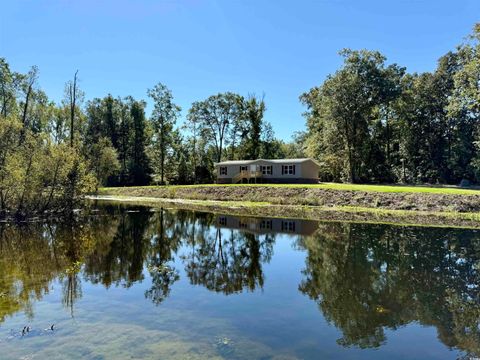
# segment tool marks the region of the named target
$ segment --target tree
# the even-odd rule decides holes
[[[5,58],[0,58],[0,114],[5,118],[9,115],[11,115],[17,111],[16,94],[18,90],[20,77],[17,73],[11,71],[8,63]]]
[[[214,146],[215,152],[215,158],[217,162],[221,161],[224,149],[232,140],[229,136],[236,134],[230,132],[242,117],[243,99],[240,95],[229,92],[210,96],[206,100],[193,103],[188,115],[190,121],[194,121],[199,124],[201,131],[205,137]]]
[[[121,99],[118,99],[119,112],[118,123],[118,146],[119,160],[121,165],[120,174],[120,183],[125,184],[129,183],[130,178],[129,174],[132,144],[134,139],[132,129],[133,126],[131,113],[128,104],[124,103]]]
[[[389,104],[398,94],[396,81],[400,78],[403,70],[395,65],[385,66],[385,57],[378,52],[365,50],[357,51],[346,49],[339,53],[344,57],[344,66],[334,74],[329,76],[322,86],[312,89],[300,97],[302,103],[307,106],[307,124],[309,135],[314,141],[307,140],[307,143],[319,143],[315,148],[306,148],[310,156],[319,158],[323,162],[340,159],[342,166],[340,177],[352,182],[375,180],[384,175],[378,164],[385,164],[384,152],[378,149],[378,144],[372,138],[373,126],[380,115],[379,109],[383,107],[387,108]],[[373,174],[369,174],[373,164],[378,169]],[[374,152],[378,155],[372,158]]]
[[[5,218],[24,219],[33,215],[56,212],[69,213],[82,201],[84,195],[94,189],[97,180],[89,170],[86,161],[78,146],[69,146],[63,140],[59,132],[52,131],[52,125],[61,110],[50,100],[44,92],[38,89],[38,70],[35,66],[25,75],[10,72],[8,64],[2,60],[0,68],[0,93],[2,108],[0,112],[0,217]]]
[[[32,66],[31,70],[23,78],[21,85],[21,89],[24,95],[22,110],[21,120],[24,128],[26,128],[29,126],[28,121],[28,113],[30,102],[35,90],[34,87],[36,84],[38,77],[38,69],[36,66]]]
[[[70,146],[74,146],[75,122],[75,117],[78,110],[78,105],[83,99],[84,93],[79,89],[77,81],[78,69],[74,75],[73,80],[68,82],[65,87],[65,91],[66,101],[68,104],[70,112]]]
[[[453,76],[454,86],[448,107],[448,112],[451,117],[456,120],[454,126],[457,136],[457,143],[452,153],[458,156],[458,160],[463,162],[463,172],[462,177],[468,178],[470,165],[477,175],[477,181],[478,181],[480,153],[475,145],[480,139],[480,88],[479,84],[480,72],[480,23],[475,26],[473,33],[469,38],[469,41],[461,45],[458,49],[458,59],[457,70]]]
[[[110,140],[107,138],[100,138],[96,143],[92,144],[89,149],[89,156],[91,168],[96,177],[98,181],[97,184],[105,186],[110,176],[116,174],[121,168],[116,149],[112,147]]]
[[[151,130],[145,116],[145,102],[136,100],[130,96],[123,98],[114,98],[110,94],[102,99],[93,99],[87,103],[87,115],[88,121],[85,138],[85,154],[93,155],[89,150],[104,139],[108,139],[119,159],[120,168],[110,174],[107,184],[112,185],[145,185],[149,183],[152,170],[147,152],[151,136]],[[98,159],[93,159],[94,163]]]
[[[183,129],[190,131],[190,136],[187,138],[186,145],[189,149],[189,155],[191,166],[192,171],[191,175],[193,183],[197,183],[197,171],[196,171],[198,163],[199,156],[198,151],[199,153],[200,149],[198,145],[199,141],[199,125],[196,117],[192,117],[188,113],[185,124],[183,125]]]
[[[146,185],[150,182],[151,172],[152,171],[147,153],[148,141],[149,143],[147,121],[145,117],[145,109],[146,103],[143,101],[136,101],[131,97],[127,97],[127,101],[129,105],[131,119],[132,117],[133,135],[132,156],[130,172],[132,177],[132,185]]]
[[[263,123],[263,117],[266,110],[266,107],[263,96],[261,99],[256,97],[255,95],[249,95],[245,102],[245,118],[248,123],[248,131],[246,148],[245,153],[245,159],[258,159],[260,155],[261,149],[261,138]]]
[[[154,88],[148,90],[148,96],[151,97],[154,102],[154,107],[151,118],[155,134],[154,145],[159,153],[159,160],[158,165],[160,172],[160,183],[165,185],[165,161],[167,152],[171,144],[171,138],[173,127],[180,113],[181,108],[173,102],[173,96],[170,90],[165,85],[158,83]]]

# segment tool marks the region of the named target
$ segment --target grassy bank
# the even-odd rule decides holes
[[[226,184],[184,185],[162,186],[154,186],[128,187],[128,189],[183,189],[187,188],[196,189],[206,187],[245,187],[249,188],[256,187],[283,188],[306,189],[322,189],[329,190],[352,191],[381,192],[392,193],[421,193],[440,194],[463,195],[480,195],[480,189],[476,188],[472,189],[466,188],[462,188],[455,186],[426,186],[420,185],[416,186],[398,185],[381,185],[359,184],[335,183],[322,183],[318,184]],[[105,188],[100,189],[101,192],[107,192],[114,191],[119,188]]]
[[[430,212],[449,212],[472,213],[480,212],[480,191],[476,190],[447,187],[417,187],[336,184],[329,184],[301,185],[206,185],[184,186],[162,186],[103,188],[99,191],[99,195],[107,195],[196,200],[266,202],[271,204],[334,207],[353,207],[392,210],[425,211]]]
[[[460,226],[477,226],[480,222],[480,191],[450,187],[427,187],[333,184],[297,185],[222,185],[158,186],[111,188],[101,188],[98,196],[106,196],[117,200],[154,203],[165,202],[178,206],[213,211],[226,211],[240,215],[289,217],[315,219],[337,219],[355,221],[367,221],[416,224],[442,224]]]
[[[480,228],[480,213],[431,212],[417,211],[391,210],[356,207],[332,207],[289,205],[277,205],[264,202],[230,201],[200,200],[173,199],[107,195],[98,195],[90,198],[104,202],[121,202],[127,204],[157,207],[184,209],[209,212],[239,216],[290,218],[325,221],[343,221],[369,223],[382,223],[403,226],[424,226],[474,228]]]

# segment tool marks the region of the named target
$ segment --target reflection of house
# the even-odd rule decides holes
[[[217,179],[217,183],[253,183],[257,182],[262,183],[317,183],[320,165],[314,160],[307,157],[302,159],[282,159],[272,160],[264,159],[228,161],[215,163]]]
[[[236,229],[258,234],[275,233],[286,233],[304,235],[311,235],[318,229],[318,224],[316,221],[295,219],[263,218],[250,218],[222,215],[217,217],[217,226],[223,228]]]

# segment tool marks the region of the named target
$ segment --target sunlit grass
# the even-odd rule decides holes
[[[237,216],[245,216],[277,218],[292,217],[298,219],[324,221],[344,221],[348,218],[349,222],[384,224],[403,226],[426,226],[443,227],[478,228],[480,223],[480,213],[476,212],[466,213],[451,211],[427,211],[374,208],[355,206],[319,206],[297,205],[285,205],[271,204],[267,202],[237,201],[172,199],[112,195],[95,197],[102,201],[125,202],[132,204],[148,206],[158,206],[159,204],[170,205],[174,208],[181,208],[193,210],[208,211],[226,213]],[[347,214],[360,216],[362,220],[353,220],[349,217],[345,218]],[[338,215],[338,219],[332,220],[330,216],[325,217],[326,213]]]
[[[269,202],[261,201],[236,201],[228,200],[224,201],[220,200],[208,200],[186,199],[174,199],[164,198],[150,197],[138,196],[116,195],[101,195],[97,197],[92,197],[92,199],[103,200],[121,201],[125,202],[134,203],[144,204],[151,203],[178,203],[195,205],[206,206],[235,207],[258,207],[269,206],[273,205]]]
[[[343,191],[363,191],[376,192],[399,193],[423,193],[442,194],[465,195],[480,195],[480,190],[474,189],[468,189],[451,186],[414,186],[392,185],[374,185],[358,184],[336,183],[321,183],[319,184],[216,184],[194,185],[151,186],[133,187],[129,187],[133,189],[142,189],[167,188],[171,189],[180,188],[220,187],[265,187],[288,188],[310,188],[327,189]],[[106,187],[99,190],[100,193],[105,193],[119,188],[108,188]]]

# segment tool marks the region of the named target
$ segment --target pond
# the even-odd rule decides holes
[[[480,356],[480,230],[469,229],[416,227],[376,224],[239,217],[192,211],[104,204],[91,214],[68,224],[49,222],[17,226],[0,224],[0,359],[310,359],[472,359]]]

